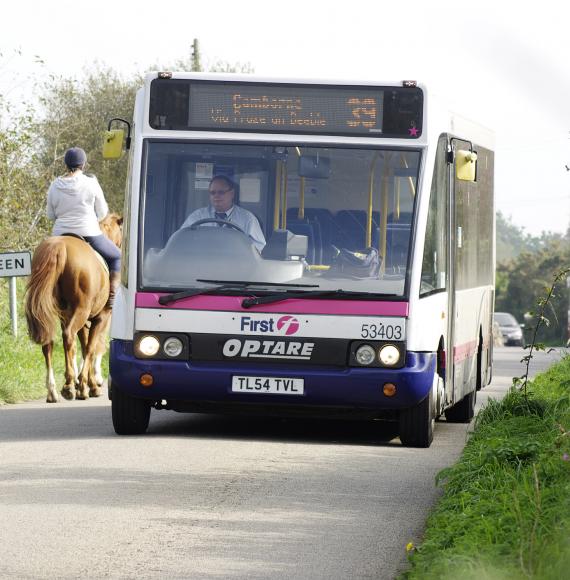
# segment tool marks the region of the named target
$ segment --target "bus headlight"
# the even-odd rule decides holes
[[[400,357],[400,352],[398,348],[394,345],[388,344],[380,348],[378,355],[379,360],[383,365],[388,366],[393,366],[399,363]]]
[[[157,354],[160,348],[160,343],[157,337],[150,335],[146,335],[141,337],[138,343],[137,348],[140,354],[146,357],[151,357]]]
[[[179,338],[175,337],[170,337],[165,340],[163,347],[164,353],[170,357],[178,357],[182,353],[184,346],[182,342]]]
[[[361,365],[365,366],[369,365],[373,363],[376,355],[376,353],[372,346],[366,344],[361,346],[356,350],[355,357],[357,362]]]

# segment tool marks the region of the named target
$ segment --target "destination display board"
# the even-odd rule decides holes
[[[423,122],[423,91],[417,87],[389,87],[276,84],[158,78],[151,82],[149,121],[152,128],[162,130],[189,130],[336,135],[417,139],[421,135]]]

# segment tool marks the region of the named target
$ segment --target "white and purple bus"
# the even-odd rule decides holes
[[[301,81],[199,73],[149,73],[136,98],[125,207],[122,284],[115,302],[111,332],[110,379],[113,425],[118,434],[144,434],[153,408],[189,412],[226,412],[396,420],[403,445],[429,447],[437,418],[466,423],[473,417],[476,394],[491,378],[494,283],[494,218],[492,133],[431,104],[425,88],[412,80],[398,83]],[[261,243],[240,227],[212,215],[189,224],[187,217],[201,207],[208,213],[211,180],[221,176],[233,186],[235,205],[253,215],[266,241]],[[120,155],[118,131],[110,131],[107,140]]]

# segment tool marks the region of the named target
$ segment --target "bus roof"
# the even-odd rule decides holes
[[[414,80],[386,81],[372,80],[338,79],[304,78],[260,76],[252,74],[245,74],[222,72],[195,72],[173,71],[156,71],[145,74],[145,85],[164,74],[163,78],[208,80],[213,81],[232,81],[258,83],[306,85],[354,86],[376,86],[399,87],[405,86],[404,83],[414,83],[409,86],[417,86],[425,91],[425,87]]]

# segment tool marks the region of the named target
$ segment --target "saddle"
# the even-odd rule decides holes
[[[60,235],[64,236],[73,237],[81,240],[85,242],[89,246],[96,256],[102,265],[106,273],[109,274],[109,269],[108,265],[106,261],[101,254],[94,249],[84,237],[78,234],[73,233],[67,232]]]

